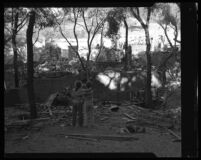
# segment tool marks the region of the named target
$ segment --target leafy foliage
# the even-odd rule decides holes
[[[108,26],[109,24],[108,30],[106,34],[108,37],[112,38],[112,37],[117,35],[122,21],[126,18],[125,11],[123,8],[114,8],[114,9],[108,12],[107,18]]]

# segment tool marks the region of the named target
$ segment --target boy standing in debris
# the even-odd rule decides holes
[[[75,87],[72,93],[72,97],[73,97],[72,101],[73,105],[73,118],[72,125],[75,126],[76,126],[77,117],[78,115],[78,122],[80,123],[78,123],[81,128],[83,125],[83,106],[82,108],[83,104],[83,97],[82,86],[82,82],[80,81],[76,81],[75,83]]]

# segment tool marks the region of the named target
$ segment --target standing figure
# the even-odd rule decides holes
[[[94,119],[93,106],[93,92],[92,88],[91,83],[90,81],[87,81],[85,86],[83,87],[84,97],[83,112],[84,110],[84,126],[88,127],[92,127],[94,123]]]
[[[72,101],[73,107],[73,114],[72,112],[73,116],[72,125],[75,126],[76,126],[77,118],[78,116],[78,122],[80,123],[78,123],[80,127],[83,126],[83,100],[82,95],[83,97],[82,88],[82,82],[80,81],[76,81],[75,83],[75,87],[72,93],[72,97],[73,97]]]

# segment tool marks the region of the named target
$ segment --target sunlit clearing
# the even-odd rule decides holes
[[[107,75],[108,76],[111,78],[115,78],[116,80],[120,77],[120,73],[118,72],[117,72],[110,70],[106,70],[105,72]]]
[[[112,70],[108,70],[104,72],[111,78],[113,78],[115,76],[115,72],[112,71]]]
[[[114,80],[112,80],[109,86],[109,89],[113,90],[117,89],[117,85],[116,85]]]
[[[152,76],[152,81],[151,86],[153,87],[157,87],[157,88],[161,87],[161,84],[159,80],[153,75]]]
[[[115,72],[115,77],[114,75],[116,81],[117,80],[120,78],[120,73],[119,72]]]
[[[132,78],[132,82],[135,82],[136,81],[136,77],[135,76]]]
[[[104,73],[99,73],[97,76],[97,80],[106,86],[110,85],[109,86],[109,89],[113,90],[117,89],[117,84],[115,83],[119,77],[120,75],[120,73],[112,72],[107,72],[107,75],[103,74]],[[112,78],[112,80],[110,79]],[[110,81],[111,80],[111,83]]]
[[[127,82],[128,80],[129,79],[125,77],[124,76],[121,80],[120,84],[122,85],[123,84]]]
[[[99,81],[106,86],[109,84],[110,80],[111,79],[107,76],[101,73],[97,75],[97,80]]]

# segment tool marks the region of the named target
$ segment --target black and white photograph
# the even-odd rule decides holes
[[[181,24],[181,4],[174,2],[156,2],[151,5],[126,7],[121,6],[117,7],[75,7],[46,6],[48,7],[4,6],[4,112],[4,153],[93,153],[152,153],[157,157],[182,157],[182,122],[181,83],[182,79],[181,64],[182,39]]]

